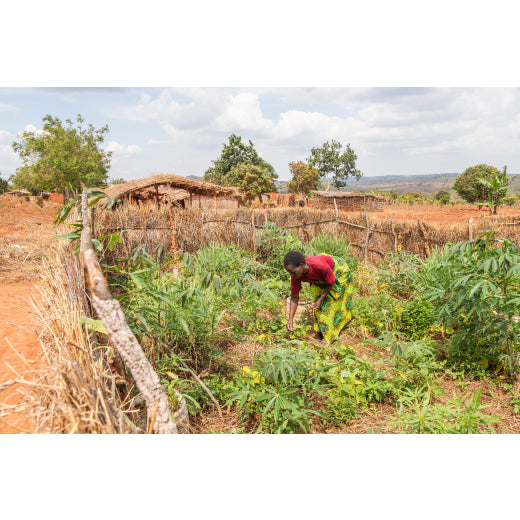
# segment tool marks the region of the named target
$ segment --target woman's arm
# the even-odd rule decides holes
[[[334,284],[334,283],[325,286],[321,295],[313,304],[310,309],[319,309],[323,301],[327,296],[332,288]]]
[[[294,331],[293,319],[298,305],[299,299],[299,294],[295,295],[291,294],[290,306],[289,311],[289,316],[286,328],[290,331]]]

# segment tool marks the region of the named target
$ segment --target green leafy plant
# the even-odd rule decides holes
[[[335,235],[325,233],[321,233],[312,237],[308,245],[305,249],[306,256],[325,254],[332,255],[344,259],[350,269],[354,271],[358,268],[359,260],[353,255],[351,245],[346,241]]]
[[[422,298],[415,298],[404,306],[403,310],[400,316],[401,326],[402,330],[407,338],[412,339],[421,339],[434,323],[435,319],[433,307],[429,301]]]
[[[441,433],[450,434],[465,434],[496,433],[491,424],[498,422],[497,416],[488,416],[481,411],[489,405],[480,404],[481,390],[479,389],[473,396],[467,395],[459,397],[455,396],[445,404],[430,404],[431,397],[429,393],[425,394],[422,403],[403,410],[398,413],[397,419],[393,424],[398,432],[405,433],[437,434]]]
[[[454,328],[452,339],[447,351],[455,362],[467,364],[465,366],[488,364],[504,370],[512,377],[516,376],[520,360],[518,339],[520,332],[520,325],[516,318],[520,313],[520,252],[518,246],[509,240],[500,241],[496,246],[495,235],[491,232],[475,240],[447,247],[443,255],[428,263],[425,269],[430,285],[424,295],[435,305],[442,326]]]
[[[399,302],[396,298],[390,296],[384,293],[374,294],[376,295],[358,297],[355,301],[353,313],[354,318],[350,327],[365,330],[364,336],[371,335],[378,336],[382,331],[391,330],[397,326],[401,309]]]
[[[269,267],[271,275],[286,280],[288,279],[288,275],[284,268],[283,259],[286,253],[291,250],[304,251],[305,249],[304,244],[287,229],[279,228],[274,222],[266,222],[263,228],[257,231],[257,254],[259,259]]]
[[[386,286],[389,293],[404,297],[408,297],[420,290],[418,283],[420,279],[418,276],[422,268],[422,262],[419,256],[408,252],[401,251],[387,255],[386,262],[380,268],[377,279],[379,283]]]

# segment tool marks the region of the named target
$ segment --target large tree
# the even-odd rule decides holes
[[[480,164],[475,166],[469,167],[460,175],[456,179],[453,186],[453,190],[462,198],[469,203],[474,203],[482,205],[487,203],[489,199],[490,188],[486,184],[487,181],[491,181],[502,173],[496,167],[485,164]],[[499,191],[499,195],[503,198],[507,193],[507,188],[502,187]]]
[[[244,144],[241,137],[233,134],[228,139],[228,143],[223,145],[221,156],[217,159],[212,161],[213,165],[205,172],[204,177],[205,181],[224,186],[234,186],[237,181],[236,174],[230,175],[232,168],[242,164],[248,164],[258,167],[267,173],[272,182],[272,189],[274,189],[274,180],[278,178],[272,165],[268,163],[260,157],[249,139],[249,145]]]
[[[42,132],[24,131],[20,136],[20,140],[13,143],[13,149],[22,158],[23,164],[11,179],[15,187],[37,190],[49,191],[55,189],[64,194],[65,201],[81,189],[82,184],[92,187],[106,182],[110,162],[111,152],[104,151],[101,147],[108,129],[106,125],[97,130],[90,124],[83,128],[84,119],[78,114],[76,120],[76,127],[70,119],[65,119],[65,124],[58,118],[47,115],[43,118],[44,124]]]
[[[346,186],[349,177],[354,177],[358,180],[362,177],[363,173],[356,168],[356,164],[357,156],[348,143],[343,152],[341,143],[333,139],[330,144],[327,140],[321,147],[315,147],[311,149],[311,154],[308,160],[309,166],[318,170],[322,176],[325,176],[327,185],[326,190],[329,191],[332,184],[336,189]]]
[[[313,190],[317,190],[321,175],[319,171],[311,167],[303,161],[299,161],[297,162],[290,162],[289,166],[292,177],[291,181],[288,184],[288,192],[291,193],[306,195]]]

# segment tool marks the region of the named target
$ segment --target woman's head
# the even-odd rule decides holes
[[[285,255],[284,260],[284,266],[286,270],[290,273],[291,277],[298,279],[307,271],[307,266],[304,255],[300,252],[296,251],[290,251]]]

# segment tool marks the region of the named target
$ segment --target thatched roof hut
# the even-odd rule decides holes
[[[155,201],[159,204],[171,204],[185,207],[189,206],[200,207],[237,207],[242,200],[242,194],[235,188],[222,186],[190,179],[173,174],[156,174],[145,178],[134,180],[125,183],[112,185],[106,188],[104,192],[111,197],[130,203],[136,202]]]
[[[363,209],[374,211],[380,211],[384,210],[385,197],[375,195],[367,193],[340,191],[311,191],[312,195],[309,199],[309,206],[324,209],[337,207],[339,209],[346,211],[359,211]]]
[[[16,197],[29,196],[32,194],[28,191],[23,189],[15,189],[13,190],[12,190],[4,192],[4,195],[9,195],[7,196]]]

